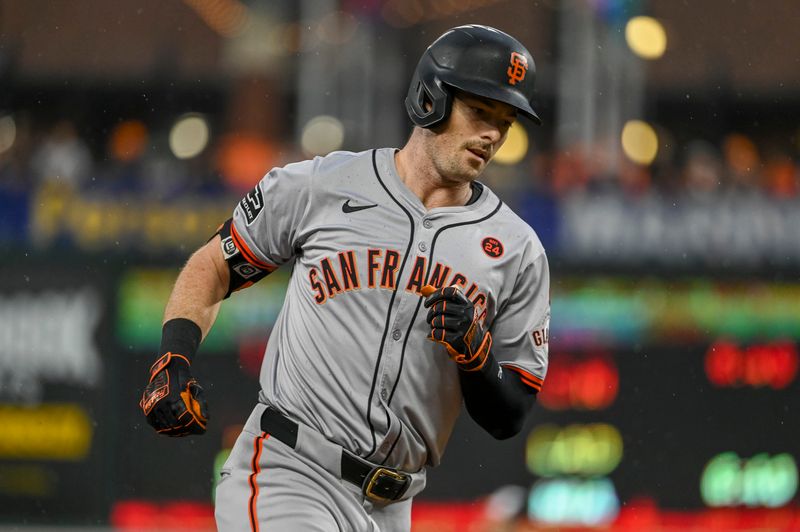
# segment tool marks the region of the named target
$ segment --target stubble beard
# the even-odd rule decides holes
[[[437,172],[447,183],[470,183],[476,180],[485,168],[486,164],[473,165],[466,154],[468,143],[460,144],[457,149],[448,146],[439,147],[431,146],[430,153],[431,159],[434,163]]]

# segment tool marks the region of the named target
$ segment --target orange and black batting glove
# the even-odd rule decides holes
[[[422,293],[426,298],[424,306],[429,309],[426,320],[431,326],[431,334],[428,338],[433,341],[444,345],[451,359],[455,361],[462,371],[478,371],[486,364],[492,344],[491,334],[478,322],[474,305],[455,285],[437,289],[429,285],[422,288]]]
[[[197,350],[201,340],[201,330],[193,321],[182,318],[168,320],[163,326],[160,352],[165,353],[151,366],[149,379],[139,404],[145,415],[149,424],[160,434],[177,437],[205,433],[209,415],[203,389],[192,375],[190,369],[191,361]]]
[[[177,437],[205,433],[208,417],[208,409],[202,388],[191,374],[189,359],[182,355],[167,352],[153,364],[150,370],[150,379],[142,395],[140,405],[150,425],[160,434]]]

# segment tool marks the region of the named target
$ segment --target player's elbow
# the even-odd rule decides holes
[[[514,437],[521,431],[525,418],[524,412],[507,410],[501,414],[494,412],[470,412],[471,417],[488,433],[494,438],[498,440],[505,440]]]
[[[523,420],[522,419],[504,423],[504,424],[491,427],[486,427],[487,432],[493,437],[498,440],[505,440],[513,437],[520,433],[523,425]]]

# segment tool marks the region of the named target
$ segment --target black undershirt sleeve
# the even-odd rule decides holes
[[[514,372],[503,369],[491,354],[482,370],[471,372],[459,370],[461,388],[468,413],[479,425],[497,439],[507,439],[519,433],[527,415],[535,401],[536,391],[525,385]]]

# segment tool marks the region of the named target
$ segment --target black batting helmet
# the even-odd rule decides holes
[[[541,120],[530,105],[534,90],[535,66],[532,56],[522,44],[508,34],[490,27],[478,25],[465,25],[449,30],[432,43],[421,57],[413,76],[405,102],[406,109],[411,119],[418,127],[430,128],[444,121],[449,115],[453,98],[452,89],[456,89],[509,104],[536,123],[541,125]],[[432,105],[426,110],[426,102]]]

